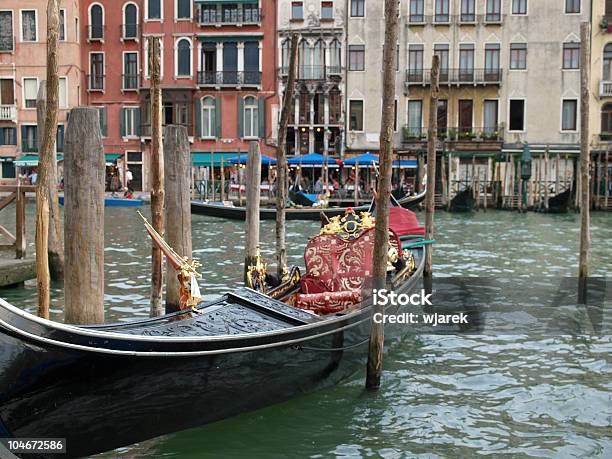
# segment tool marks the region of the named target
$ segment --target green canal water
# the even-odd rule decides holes
[[[316,458],[339,457],[428,458],[489,456],[494,457],[612,457],[612,337],[607,326],[600,333],[574,336],[545,333],[506,332],[495,335],[410,335],[384,358],[383,390],[375,394],[364,393],[362,372],[339,385],[274,406],[210,425],[155,439],[105,454],[99,457],[210,458]],[[543,215],[490,211],[466,215],[438,213],[436,219],[435,271],[437,276],[497,278],[506,279],[510,286],[495,293],[496,304],[511,304],[516,293],[512,288],[512,279],[550,285],[576,274],[579,231],[579,215]],[[105,217],[106,321],[127,321],[148,316],[149,242],[134,209],[107,208]],[[244,223],[193,216],[193,254],[202,264],[204,277],[201,286],[208,299],[240,284],[244,243]],[[592,219],[593,240],[591,271],[594,276],[612,277],[612,214],[596,213]],[[305,238],[316,233],[318,224],[309,222],[287,222],[287,233],[290,262],[301,263]],[[35,311],[35,284],[29,281],[24,289],[0,289],[0,296],[31,312]],[[263,255],[273,260],[274,222],[263,222],[261,232]],[[62,287],[56,284],[52,291],[52,316],[61,321]],[[527,313],[509,317],[510,326],[525,318]],[[0,224],[10,223],[10,212],[0,213]],[[29,224],[29,249],[33,251],[33,224]],[[33,218],[34,208],[28,207],[28,217]]]

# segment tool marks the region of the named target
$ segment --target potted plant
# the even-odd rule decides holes
[[[457,130],[454,128],[449,128],[448,131],[448,139],[451,140],[456,140],[457,136]]]
[[[600,29],[605,30],[607,30],[609,25],[608,22],[607,18],[603,17],[600,22],[599,25]]]

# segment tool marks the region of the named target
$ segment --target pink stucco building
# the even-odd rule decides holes
[[[0,5],[0,183],[4,181],[13,181],[16,173],[37,166],[38,136],[36,125],[36,98],[39,85],[46,77],[46,0],[1,0]],[[79,16],[79,0],[62,0],[61,5],[61,20],[59,62],[60,86],[60,103],[58,145],[58,153],[63,150],[63,134],[67,118],[68,109],[81,103],[81,81],[82,77],[80,53],[81,44]]]

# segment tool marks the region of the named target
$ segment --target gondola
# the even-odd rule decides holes
[[[548,204],[548,208],[545,207],[544,202],[541,202],[534,210],[544,213],[567,213],[570,206],[572,195],[572,191],[569,187],[568,189],[550,198]]]
[[[467,188],[457,193],[452,199],[449,208],[449,212],[470,212],[474,210],[475,200],[473,196],[473,192],[471,187],[467,187]]]
[[[241,220],[246,220],[246,208],[242,207],[227,205],[223,203],[211,202],[191,201],[191,210],[193,214],[197,214],[232,219]],[[325,208],[307,207],[288,207],[286,210],[286,220],[308,220],[319,221],[321,213],[329,218],[343,215],[349,207],[329,207]],[[407,209],[414,208],[424,200],[425,196],[425,190],[415,195],[406,196],[398,200],[401,206]],[[265,220],[276,220],[276,209],[272,208],[260,207],[260,219]],[[353,208],[358,211],[366,211],[371,205],[366,205]]]
[[[374,227],[368,213],[358,214],[349,211],[345,216],[332,218],[308,244],[305,253],[306,270],[303,277],[297,267],[292,268],[280,283],[266,286],[265,264],[259,259],[248,271],[249,287],[238,288],[213,301],[197,301],[189,307],[161,317],[118,324],[91,326],[64,325],[33,316],[0,299],[0,437],[66,438],[67,457],[79,457],[110,450],[161,435],[212,422],[285,400],[320,387],[336,383],[364,365],[371,320],[371,292],[364,277],[362,289],[345,291],[345,282],[354,282],[357,271],[368,273],[367,258],[363,256],[357,265],[318,278],[312,264],[320,263],[322,251],[332,239],[343,250],[372,254]],[[408,228],[404,233],[418,233],[413,237],[392,229],[387,286],[400,294],[419,288],[424,262],[424,250],[419,238],[422,228]],[[400,339],[409,329],[404,325],[387,324],[385,334],[386,343]],[[170,264],[188,263],[164,250]],[[413,213],[406,210],[407,215],[399,215],[394,221],[417,220]],[[405,312],[396,306],[387,308],[386,313]],[[334,291],[316,292],[322,285]],[[183,264],[180,272],[184,275],[190,270]]]

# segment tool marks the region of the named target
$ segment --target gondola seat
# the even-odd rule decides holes
[[[425,229],[420,224],[415,213],[413,211],[403,208],[400,206],[396,206],[389,209],[389,226],[391,231],[398,237],[407,236],[421,236],[425,235]]]

